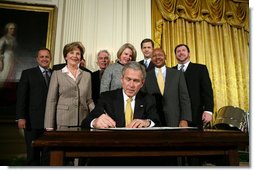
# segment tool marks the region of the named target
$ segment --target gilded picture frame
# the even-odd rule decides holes
[[[50,5],[33,4],[25,3],[4,2],[0,2],[0,52],[2,55],[3,71],[5,68],[5,72],[0,72],[0,87],[3,87],[6,83],[13,82],[18,82],[21,76],[21,72],[25,69],[33,67],[37,65],[36,60],[36,53],[38,49],[42,47],[46,47],[50,49],[53,55],[54,51],[55,32],[56,24],[56,15],[57,11],[56,6]],[[7,45],[1,45],[1,39],[6,33],[6,25],[9,23],[15,23],[15,38],[16,43],[14,56],[14,60],[10,61],[7,61],[8,57],[4,57],[4,52],[7,48]],[[9,63],[15,63],[12,65]]]

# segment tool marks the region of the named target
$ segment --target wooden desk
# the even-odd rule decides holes
[[[134,157],[151,156],[209,156],[220,155],[225,157],[226,165],[232,165],[236,166],[239,165],[239,157],[238,150],[240,146],[245,146],[249,144],[249,138],[248,134],[236,131],[204,130],[166,130],[158,131],[160,130],[152,131],[110,131],[98,130],[94,131],[86,130],[79,130],[77,131],[63,131],[45,132],[43,136],[33,142],[33,146],[40,148],[47,147],[50,151],[50,165],[64,165],[64,158],[67,157],[129,157],[136,156]]]

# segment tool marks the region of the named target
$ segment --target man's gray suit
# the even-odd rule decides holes
[[[166,67],[166,75],[164,92],[163,96],[161,95],[158,84],[157,83],[157,79],[155,71],[155,69],[148,72],[146,78],[144,86],[142,90],[151,94],[155,96],[156,97],[157,109],[163,126],[168,126],[175,127],[179,126],[179,124],[180,120],[184,120],[191,121],[192,116],[191,111],[190,99],[189,96],[185,80],[184,75],[183,73],[174,69]]]

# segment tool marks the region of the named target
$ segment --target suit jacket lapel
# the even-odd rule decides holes
[[[67,80],[72,84],[76,86],[77,85],[76,81],[78,80],[74,81],[69,75],[68,77],[67,73],[63,73]],[[80,80],[81,78],[81,73],[78,77],[80,76]],[[61,70],[61,72],[62,72],[62,71]]]
[[[191,83],[193,78],[193,70],[196,70],[193,68],[196,68],[192,66],[195,66],[190,62],[185,72],[184,73],[185,78],[186,82],[187,83]]]
[[[154,65],[152,61],[150,61],[149,66],[148,65],[147,70],[149,70],[149,71],[153,69],[154,67]]]
[[[165,83],[164,94],[166,94],[167,90],[171,85],[171,83],[170,83],[172,79],[169,77],[171,77],[171,73],[169,69],[169,68],[166,67],[166,74]]]
[[[36,73],[38,76],[38,78],[42,81],[40,82],[44,82],[45,87],[47,88],[46,82],[44,76],[39,67],[38,65],[36,68]]]
[[[76,82],[77,85],[79,83],[82,77],[83,73],[84,72],[80,70],[80,73],[76,79],[75,83]]]
[[[186,67],[185,75],[188,75],[192,69],[193,64],[190,62],[187,68]]]
[[[150,86],[156,88],[157,91],[155,92],[160,92],[159,86],[158,86],[156,74],[154,69],[151,75],[151,81],[148,82],[152,85]],[[155,81],[152,81],[153,80]]]
[[[145,104],[144,106],[144,101],[140,93],[139,92],[136,96],[135,101],[134,114],[133,119],[136,118],[142,118],[142,116],[144,112]]]
[[[115,110],[115,114],[117,119],[119,123],[119,125],[121,125],[125,126],[125,120],[124,105],[124,100],[123,96],[122,89],[119,89],[117,92],[117,94],[113,104],[114,105],[113,107]]]

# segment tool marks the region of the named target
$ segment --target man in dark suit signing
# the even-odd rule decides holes
[[[103,92],[100,97],[94,109],[87,118],[83,120],[82,125],[83,128],[112,128],[117,127],[138,128],[147,127],[160,126],[159,117],[156,110],[156,103],[154,97],[148,94],[139,91],[143,85],[145,80],[146,72],[144,66],[143,66],[137,62],[132,61],[125,65],[122,71],[122,75],[121,80],[122,88],[110,91]],[[152,165],[159,164],[153,162],[155,158],[144,158],[146,159],[131,157],[120,158],[116,157],[96,158],[88,159],[85,165],[114,166],[121,166],[144,165]]]
[[[152,55],[152,61],[156,67],[147,73],[146,81],[142,90],[156,97],[157,106],[157,110],[160,115],[160,119],[163,126],[178,127],[188,127],[188,122],[191,121],[191,110],[190,101],[184,75],[183,73],[174,69],[166,67],[166,63],[165,62],[166,58],[166,54],[163,50],[159,48],[154,48]]]
[[[47,163],[40,163],[41,158],[40,157],[40,151],[33,148],[32,145],[32,141],[36,139],[43,134],[44,130],[44,120],[46,101],[50,76],[51,74],[49,67],[52,57],[49,49],[45,48],[42,48],[38,50],[36,59],[39,66],[32,68],[23,71],[18,85],[17,94],[16,112],[18,121],[18,127],[24,130],[24,134],[25,138],[27,153],[27,165],[37,166],[38,165],[44,165]]]
[[[122,88],[123,89],[119,89],[102,93],[98,102],[94,109],[87,118],[83,120],[82,125],[83,128],[99,128],[122,127],[136,128],[139,127],[148,127],[159,126],[160,124],[159,118],[157,114],[156,107],[156,103],[154,98],[150,95],[143,93],[139,91],[144,83],[146,72],[143,66],[136,62],[130,62],[123,67],[121,80]],[[130,103],[131,109],[131,119],[127,118],[129,112],[128,107],[128,99],[133,99]]]
[[[185,77],[188,90],[191,101],[192,115],[192,122],[189,123],[190,126],[195,126],[202,127],[204,123],[205,124],[209,123],[212,119],[212,115],[214,107],[213,94],[212,86],[207,67],[204,65],[190,62],[190,51],[188,46],[184,44],[180,44],[175,47],[175,55],[178,62],[177,66],[173,67],[184,72]]]

